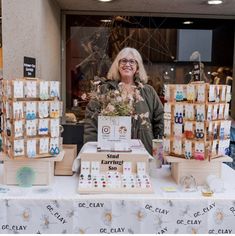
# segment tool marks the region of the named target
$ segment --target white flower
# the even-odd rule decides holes
[[[84,92],[81,96],[81,97],[82,100],[86,100],[87,98],[86,92],[85,94]]]
[[[106,110],[110,112],[114,112],[115,111],[115,107],[111,104],[109,103],[106,108]]]
[[[102,82],[100,81],[94,81],[93,83],[94,85],[98,85]]]
[[[119,96],[116,98],[117,102],[122,102],[123,101],[121,96]]]
[[[149,112],[145,112],[147,113],[144,113],[144,117],[147,118],[149,117]]]

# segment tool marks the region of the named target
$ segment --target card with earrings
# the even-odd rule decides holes
[[[3,92],[5,96],[5,97],[10,98],[14,97],[12,95],[13,92],[12,91],[12,86],[11,82],[13,82],[11,80],[8,80],[4,81],[4,88]]]
[[[25,152],[24,148],[25,150],[24,143],[24,139],[17,139],[19,140],[14,140],[14,156],[16,157],[20,156],[24,156]]]
[[[80,171],[82,175],[86,175],[90,174],[90,162],[88,161],[81,161],[81,171]]]
[[[215,85],[209,85],[209,102],[214,102],[215,100]]]
[[[206,98],[205,100],[206,94],[205,95],[206,91],[206,87],[205,84],[201,84],[203,85],[198,85],[197,88],[197,101],[200,102],[205,102]]]
[[[214,104],[213,107],[212,118],[213,120],[217,120],[218,118],[218,112],[219,104]]]
[[[226,140],[219,140],[218,147],[218,155],[227,155],[229,154],[229,150],[230,140],[228,139]]]
[[[226,88],[226,100],[225,98],[226,102],[230,102],[231,98],[231,86],[227,85]]]
[[[217,151],[218,141],[219,140],[215,139],[212,141],[211,150],[211,154],[212,156],[216,156],[217,155]]]
[[[205,135],[204,122],[196,122],[195,127],[195,138],[198,139],[204,139]]]
[[[185,140],[185,144],[184,142],[185,147],[184,148],[185,152],[184,152],[186,160],[187,159],[191,159],[193,155],[192,154],[192,141],[188,140]]]
[[[174,124],[174,136],[177,137],[182,137],[183,131],[183,124]]]
[[[137,175],[142,176],[146,174],[146,163],[144,162],[137,162]]]
[[[164,97],[166,101],[171,101],[172,99],[171,98],[171,93],[172,95],[171,90],[171,89],[170,85],[164,85]]]
[[[38,124],[38,135],[48,135],[49,131],[49,119],[39,119]]]
[[[181,104],[175,104],[174,111],[174,123],[177,124],[183,124],[183,110],[184,106]]]
[[[215,102],[219,103],[220,101],[220,87],[221,86],[217,85],[215,87]]]
[[[187,121],[186,121],[184,125],[184,134],[186,139],[194,139],[195,135],[194,134],[194,129],[193,122]]]
[[[218,137],[218,124],[219,123],[215,122],[213,124],[213,139],[217,139]]]
[[[26,120],[26,136],[36,136],[37,134],[37,128],[38,120],[36,119],[34,120]]]
[[[164,120],[164,136],[166,136],[166,137],[171,135],[171,120]]]
[[[207,121],[211,121],[212,119],[212,115],[213,105],[212,104],[208,104],[207,107]]]
[[[224,113],[224,119],[229,119],[229,103],[227,103],[225,104]]]
[[[11,120],[6,120],[6,135],[10,137],[12,134],[12,125],[10,121]]]
[[[60,152],[60,138],[50,138],[50,146],[49,150],[50,154],[54,156],[54,155],[58,155]]]
[[[196,160],[204,160],[205,158],[205,146],[204,142],[195,142],[195,146],[194,157]]]
[[[224,119],[224,110],[225,104],[221,103],[219,104],[219,108],[218,119],[222,120],[220,119]]]
[[[98,161],[92,161],[91,164],[91,172],[90,170],[91,176],[99,176],[100,174],[100,162]]]
[[[58,101],[54,101],[50,102],[50,117],[53,118],[59,118],[60,116],[60,102]]]
[[[199,104],[201,105],[197,104],[196,107],[196,121],[201,122],[203,122],[205,119],[205,105],[203,104]]]
[[[47,118],[49,115],[49,102],[47,101],[39,101],[38,104],[38,112],[39,118]]]
[[[220,140],[224,140],[225,139],[225,135],[226,121],[221,121],[220,123],[219,134],[219,138]]]
[[[175,88],[175,101],[183,101],[184,97],[183,85],[176,85]]]
[[[26,102],[26,112],[25,116],[26,120],[32,120],[36,119],[37,115],[37,102],[31,101],[30,102]]]
[[[60,120],[58,119],[50,119],[50,133],[51,137],[55,138],[60,136]]]
[[[220,100],[221,102],[225,102],[226,98],[226,85],[222,85],[221,90]]]
[[[182,140],[180,139],[174,139],[173,142],[173,152],[177,155],[182,155]]]
[[[52,98],[56,98],[60,99],[60,82],[58,81],[50,81],[50,89],[49,87],[50,97]]]
[[[164,139],[163,144],[163,150],[165,154],[170,154],[171,150],[170,149],[171,145],[170,141],[171,143],[170,139]]]
[[[37,151],[36,153],[37,144],[37,140],[35,139],[28,139],[26,143],[27,144],[26,148],[27,152],[27,156],[30,158],[32,158],[36,157]]]
[[[24,105],[23,107],[23,102],[13,102],[13,119],[17,120],[25,118],[24,117],[23,109]]]
[[[132,163],[128,161],[124,161],[123,164],[123,175],[126,176],[130,176],[132,173]]]
[[[12,112],[13,114],[12,107],[10,105],[10,104],[7,100],[4,104],[3,102],[3,109],[4,107],[3,111],[3,113],[5,109],[5,113],[6,119],[12,118],[11,117]]]
[[[191,102],[195,101],[196,97],[195,86],[192,84],[188,84],[187,87],[187,101]]]
[[[192,120],[194,120],[195,116],[195,113],[194,104],[185,104],[185,119]]]
[[[12,81],[13,83],[13,97],[16,98],[24,98],[24,84],[23,80],[16,80]]]
[[[49,138],[47,137],[43,137],[45,138],[40,138],[39,141],[39,154],[45,154],[49,153]]]
[[[171,109],[172,107],[170,103],[165,103],[164,108],[164,119],[168,119],[169,121],[172,117],[171,116],[171,112],[172,114]]]
[[[207,129],[207,140],[212,140],[213,138],[213,122],[209,122]]]
[[[42,100],[48,100],[49,98],[49,81],[40,81],[39,84],[39,98]]]
[[[225,122],[225,126],[224,133],[226,139],[230,139],[230,134],[231,122],[233,121],[229,120],[225,120],[227,121],[223,121]]]
[[[23,124],[23,120],[18,120],[14,122],[14,137],[17,138],[22,137],[24,135]]]
[[[37,81],[36,81],[28,80],[30,81],[26,81],[25,84],[25,98],[36,98],[37,96]]]

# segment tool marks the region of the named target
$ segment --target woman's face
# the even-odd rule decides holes
[[[122,79],[125,78],[133,78],[137,70],[138,66],[138,64],[136,60],[131,56],[127,56],[125,57],[120,59],[119,62],[119,72]]]

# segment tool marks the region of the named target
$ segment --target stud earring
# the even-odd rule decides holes
[[[178,122],[178,112],[176,112],[175,121],[176,125]]]
[[[220,139],[224,139],[224,128],[221,128],[220,131]]]
[[[181,124],[183,123],[183,117],[181,112],[178,119],[178,123]]]
[[[198,130],[197,128],[196,133],[195,135],[198,140],[200,137],[199,128]]]
[[[204,137],[203,129],[201,129],[199,133],[199,138],[203,139]]]
[[[59,148],[57,146],[54,150],[55,155],[58,155],[60,152]]]

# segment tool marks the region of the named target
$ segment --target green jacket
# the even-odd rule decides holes
[[[144,88],[140,88],[140,93],[144,100],[136,104],[136,113],[139,114],[149,112],[149,117],[147,121],[149,123],[148,127],[145,125],[141,125],[141,120],[136,120],[132,119],[132,139],[140,139],[150,154],[152,154],[152,139],[161,138],[163,137],[163,129],[164,125],[163,116],[163,106],[156,92],[152,86],[146,84],[142,87]],[[85,118],[84,135],[84,142],[93,141],[97,141],[97,122],[98,116],[100,112],[101,107],[98,101],[91,100],[88,104],[86,108]],[[118,81],[107,81],[101,87],[104,92],[110,89],[118,89]]]

